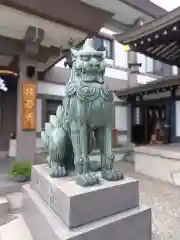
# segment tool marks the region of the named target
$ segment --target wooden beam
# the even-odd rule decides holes
[[[48,60],[49,59],[52,57],[56,58],[60,57],[61,53],[61,52],[60,48],[51,46],[51,47],[40,46],[39,51],[37,55],[37,61],[39,62],[46,63]]]
[[[0,36],[0,55],[3,55],[16,57],[15,59],[17,59],[17,56],[18,56],[25,51],[25,44],[23,40],[8,38],[9,37]],[[52,47],[40,46],[38,48],[38,53],[34,52],[36,53],[36,56],[33,57],[37,57],[37,61],[44,63],[46,63],[50,57],[56,57],[60,56],[60,53],[61,49],[56,47],[50,46]]]
[[[23,44],[22,40],[15,39],[2,36],[0,36],[0,55],[16,56],[19,55],[19,54],[22,50]]]
[[[11,62],[10,62],[7,68],[9,68],[7,69],[15,72],[18,72],[18,68],[19,70],[18,65],[18,57],[16,56],[14,57],[13,58]]]
[[[91,6],[82,2],[78,0],[45,0],[47,1],[41,0],[36,1],[34,0],[0,0],[0,4],[31,14],[35,16],[38,16],[47,20],[58,23],[71,28],[76,29],[85,33],[92,36],[98,33],[102,26],[111,19],[112,19],[113,13],[104,10],[96,7]]]
[[[44,39],[44,36],[45,34],[43,29],[33,26],[29,26],[25,34],[24,40],[26,40],[24,41],[30,44],[35,44],[35,43],[39,45],[40,44],[41,44]]]

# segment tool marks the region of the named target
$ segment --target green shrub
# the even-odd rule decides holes
[[[30,161],[15,161],[12,166],[8,171],[9,175],[16,177],[17,176],[30,177],[31,175],[31,171],[32,165]]]

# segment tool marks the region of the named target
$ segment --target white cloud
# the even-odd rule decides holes
[[[180,6],[180,1],[178,0],[170,0],[172,1],[168,0],[152,0],[150,1],[157,5],[168,11],[171,11],[176,8]]]

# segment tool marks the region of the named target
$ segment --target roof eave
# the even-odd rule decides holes
[[[159,80],[154,81],[146,84],[136,86],[132,88],[128,88],[120,91],[116,91],[116,96],[120,98],[125,97],[129,95],[135,95],[139,93],[151,91],[155,90],[159,88],[165,88],[173,86],[171,87],[176,87],[180,85],[180,75],[178,75],[176,76],[167,78],[163,78]]]
[[[153,20],[145,24],[141,27],[137,29],[133,29],[126,31],[123,33],[121,33],[114,35],[115,39],[119,42],[125,44],[127,44],[140,38],[145,36],[158,30],[160,30],[167,26],[167,25],[172,24],[179,20],[180,18],[180,6],[172,11],[167,13],[162,16],[161,16],[155,20]]]

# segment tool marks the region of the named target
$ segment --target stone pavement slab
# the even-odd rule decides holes
[[[126,162],[116,162],[116,166],[127,175],[136,179],[140,181],[139,187],[140,189],[140,202],[152,208],[153,240],[180,240],[180,188],[158,180],[153,179],[138,173],[134,173],[134,165]],[[150,165],[146,167],[151,167]]]
[[[0,229],[0,239],[3,240],[33,240],[31,235],[21,215],[18,215],[16,219],[14,219],[8,223],[1,226]]]

